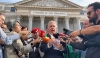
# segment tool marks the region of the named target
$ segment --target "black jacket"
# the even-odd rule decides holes
[[[40,56],[39,49],[38,51],[39,45],[41,43],[36,43],[33,47],[33,51],[29,53],[29,58],[42,58]],[[36,47],[36,50],[34,52],[34,47]]]
[[[84,50],[86,50],[87,48],[86,57],[84,58],[100,58],[100,34],[98,32],[97,34],[87,35],[85,36],[82,42],[83,43],[77,43],[73,42],[75,43],[71,42],[70,44],[71,46],[77,49]]]
[[[100,58],[100,33],[96,33],[96,34],[89,35],[85,35],[84,39],[83,37],[83,42],[81,43],[75,43],[71,42],[70,44],[75,48],[83,50],[86,50],[87,48],[86,57],[84,58]],[[97,24],[94,22],[93,21],[94,25],[99,25],[100,23],[100,19]]]

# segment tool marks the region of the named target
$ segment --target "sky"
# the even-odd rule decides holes
[[[86,6],[91,3],[96,2],[100,2],[100,0],[68,0],[82,6]],[[0,0],[0,2],[4,2],[15,3],[23,0]]]

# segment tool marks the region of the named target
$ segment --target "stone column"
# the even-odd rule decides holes
[[[29,25],[28,28],[30,32],[32,30],[32,26],[33,16],[31,15],[29,15]]]
[[[58,28],[58,26],[58,16],[54,16],[54,20],[56,23]],[[57,33],[58,31],[58,30],[57,28]]]
[[[4,4],[2,7],[2,10],[4,10],[5,6]]]
[[[65,28],[68,29],[69,29],[69,17],[65,17]]]
[[[17,16],[17,21],[20,22],[20,15]]]
[[[41,21],[41,25],[39,26],[41,26],[41,30],[44,30],[44,22],[45,16],[40,16]]]
[[[80,22],[80,18],[78,16],[77,21],[77,25],[79,31],[81,28]]]
[[[54,20],[56,23],[58,27],[58,16],[54,16]]]

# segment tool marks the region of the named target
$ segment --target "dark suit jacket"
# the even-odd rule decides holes
[[[98,34],[87,35],[85,36],[82,43],[75,43],[71,42],[70,45],[77,49],[86,50],[87,48],[86,57],[84,58],[100,58],[100,33],[96,33]]]
[[[39,45],[41,43],[36,43],[33,47],[33,51],[29,53],[29,58],[42,58],[40,56],[39,49],[38,51]],[[34,47],[36,47],[36,50],[34,52]]]
[[[63,53],[67,53],[66,43],[61,42],[62,45],[64,49],[63,51],[55,50],[53,47],[53,46],[50,48],[48,48],[47,43],[42,42],[40,48],[41,52],[44,52],[44,54],[43,58],[64,58],[63,55]],[[46,35],[51,38],[49,34]]]

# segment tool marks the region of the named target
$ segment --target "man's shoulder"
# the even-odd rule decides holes
[[[6,34],[8,35],[8,36],[16,34],[16,32],[10,32]]]

